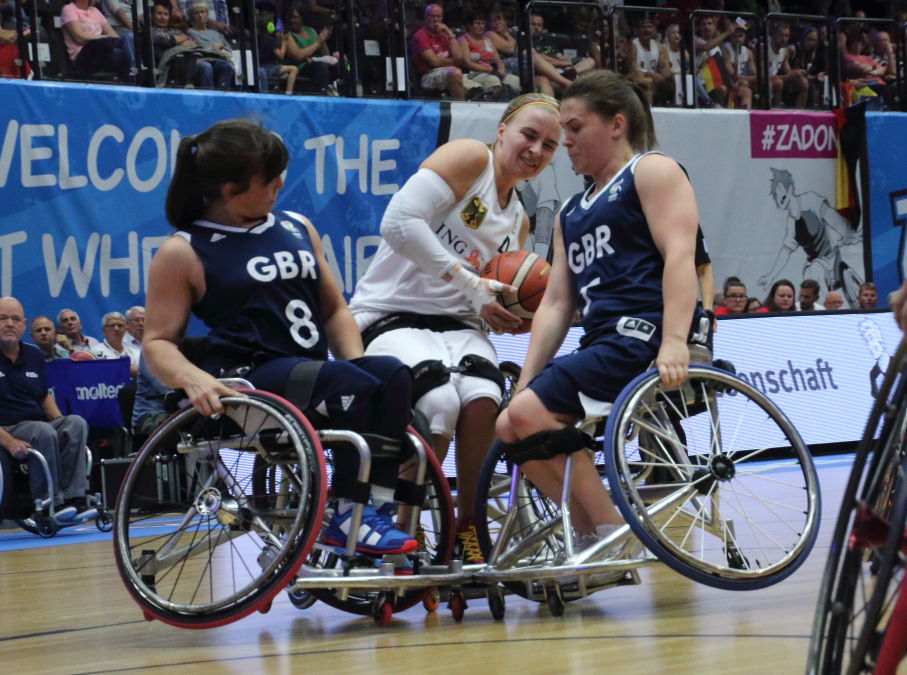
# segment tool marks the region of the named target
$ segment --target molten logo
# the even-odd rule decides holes
[[[100,382],[97,386],[91,387],[76,387],[77,399],[81,401],[88,400],[103,400],[116,399],[118,392],[124,385],[108,385]]]

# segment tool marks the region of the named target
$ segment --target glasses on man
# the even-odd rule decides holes
[[[125,329],[125,323],[109,323],[104,325],[104,328],[112,328]]]
[[[745,294],[728,294],[724,296],[727,299],[737,300],[744,299],[747,297]]]

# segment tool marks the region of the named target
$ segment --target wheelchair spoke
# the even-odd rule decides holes
[[[774,538],[772,535],[765,530],[757,523],[753,519],[748,517],[740,501],[740,496],[732,484],[731,489],[737,498],[740,509],[736,508],[731,502],[726,502],[729,508],[730,508],[739,514],[750,524],[751,528],[757,528],[766,537],[772,541],[777,547],[787,553],[788,549]],[[768,559],[769,562],[771,559],[760,542],[760,548]]]

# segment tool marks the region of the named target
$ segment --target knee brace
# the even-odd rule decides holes
[[[548,460],[559,455],[568,455],[580,450],[592,447],[593,439],[590,435],[573,426],[568,426],[557,430],[547,430],[535,433],[514,444],[504,444],[505,456],[507,460],[519,465],[531,460]]]
[[[457,367],[450,369],[453,372],[457,372],[463,375],[487,379],[497,384],[503,396],[505,386],[505,379],[498,366],[487,359],[481,356],[473,354],[468,354],[463,357]]]

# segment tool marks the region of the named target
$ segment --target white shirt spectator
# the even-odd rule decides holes
[[[141,353],[142,346],[141,342],[131,335],[127,333],[123,340],[123,344],[128,347],[132,348],[138,352]]]
[[[809,311],[821,311],[826,309],[821,303],[815,302],[812,307]],[[795,303],[795,309],[798,311],[803,311],[801,308],[801,304],[799,301]]]
[[[129,356],[131,366],[138,367],[140,356],[140,351],[127,344],[124,338],[123,347],[123,351],[119,352],[114,349],[107,340],[94,347],[90,350],[96,359],[115,359],[124,356]]]

